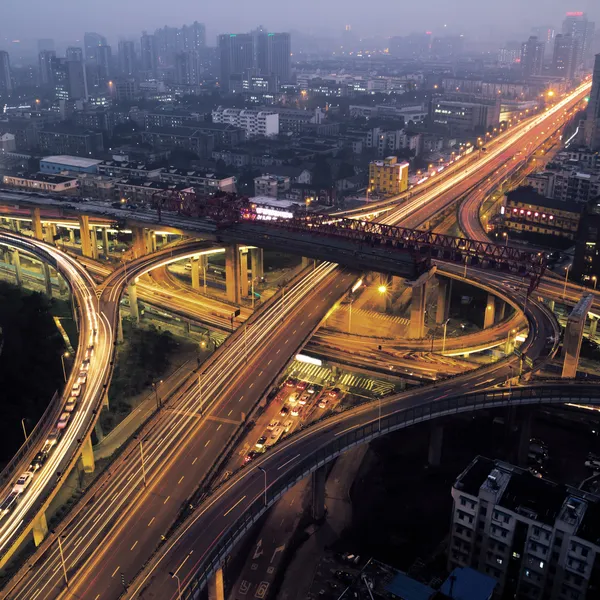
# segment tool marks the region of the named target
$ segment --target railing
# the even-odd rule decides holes
[[[352,447],[399,429],[440,417],[489,408],[505,406],[556,403],[600,404],[600,384],[570,384],[508,389],[469,394],[441,400],[435,400],[416,406],[404,409],[382,418],[379,424],[377,420],[338,436],[318,450],[290,468],[285,478],[280,478],[267,489],[266,504],[264,496],[260,495],[220,538],[203,560],[197,573],[183,590],[181,597],[185,599],[197,598],[200,591],[207,583],[209,578],[222,564],[234,546],[271,505],[299,481]],[[302,433],[306,436],[307,428]]]

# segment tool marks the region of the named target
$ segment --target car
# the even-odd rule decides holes
[[[258,448],[262,448],[264,447],[267,440],[267,437],[265,436],[261,436],[254,445]]]
[[[268,430],[272,430],[279,426],[280,425],[280,421],[276,420],[272,420],[267,427]]]
[[[313,386],[309,386],[306,391],[307,391],[308,394],[314,394],[316,392],[316,388]]]
[[[323,409],[325,409],[327,405],[327,400],[328,399],[324,398],[318,403],[318,408]]]
[[[298,394],[296,393],[294,393],[289,396],[288,400],[290,404],[294,404],[296,403],[298,399]]]
[[[80,369],[80,377],[84,374],[85,374],[87,378],[87,372],[89,369],[90,363],[89,359],[86,358],[82,363]]]
[[[287,432],[291,429],[293,425],[293,421],[291,420],[287,420],[283,425],[285,432]]]
[[[82,388],[80,384],[76,383],[73,387],[71,391],[70,398],[77,398],[81,395]]]
[[[60,417],[57,423],[56,427],[59,429],[64,429],[67,427],[70,417],[71,416],[69,412],[63,412]]]
[[[307,387],[307,382],[303,381],[298,381],[297,386],[296,384],[297,389],[301,390],[305,390]]]
[[[245,456],[244,460],[244,464],[248,464],[250,462],[260,453],[256,452],[258,451],[252,450]]]
[[[74,398],[70,398],[65,405],[64,409],[65,411],[70,413],[74,411],[76,407],[76,399]]]
[[[4,516],[13,510],[17,503],[19,499],[20,494],[16,492],[11,492],[4,500],[0,505],[0,516]]]
[[[299,415],[299,408],[297,407],[293,407],[291,411],[291,416],[296,417],[300,416]]]
[[[29,469],[30,471],[34,472],[40,469],[45,463],[48,457],[48,453],[41,451],[36,454],[31,463]]]
[[[303,406],[307,404],[307,394],[302,394],[299,399],[298,402],[299,404]]]
[[[54,428],[48,436],[46,442],[46,446],[50,448],[55,445],[59,442],[62,436],[62,430],[57,428]]]
[[[284,417],[288,415],[289,411],[289,410],[287,407],[283,406],[280,411],[280,416]]]
[[[12,491],[19,494],[22,494],[32,481],[34,474],[32,471],[27,471],[21,475],[18,479],[14,486]]]
[[[296,385],[296,380],[292,378],[290,378],[286,381],[285,386],[288,387],[295,387]]]
[[[340,389],[338,388],[334,388],[328,392],[328,394],[330,397],[335,399],[339,397],[340,393]]]

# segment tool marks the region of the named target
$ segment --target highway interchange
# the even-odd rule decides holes
[[[154,522],[144,521],[159,504],[179,507],[196,487],[202,475],[189,475],[186,466],[197,451],[199,469],[209,470],[218,453],[223,447],[234,424],[222,421],[209,439],[191,433],[217,421],[197,418],[200,407],[211,407],[211,418],[236,421],[249,412],[289,358],[289,352],[263,370],[257,377],[255,364],[260,364],[263,349],[271,348],[274,353],[287,345],[283,336],[289,335],[290,349],[298,347],[331,307],[354,281],[354,277],[325,263],[306,279],[272,304],[271,309],[256,316],[256,320],[248,324],[247,334],[238,333],[219,357],[219,365],[207,365],[208,372],[201,375],[202,386],[192,386],[175,402],[153,420],[148,433],[142,433],[148,488],[143,488],[138,443],[133,443],[125,452],[120,463],[111,468],[111,480],[102,482],[100,502],[105,508],[89,508],[89,513],[80,509],[77,520],[65,530],[64,546],[69,568],[80,564],[101,533],[105,532],[126,502],[136,502],[136,510],[129,512],[128,519],[134,518],[136,526],[126,525],[127,539],[133,539],[135,533],[143,532],[133,548],[124,548],[121,532],[126,531],[121,523],[111,533],[110,540],[77,575],[77,584],[72,585],[66,597],[90,597],[94,585],[101,587],[101,598],[118,596],[121,591],[120,572],[125,573],[128,583],[137,572],[141,558],[135,548],[145,548],[145,554],[160,541],[161,528],[154,513]],[[52,598],[62,586],[60,569],[57,563],[57,550],[54,546],[48,553],[42,567],[34,570],[11,593],[11,598]],[[528,305],[530,355],[541,360],[551,354],[547,339],[558,339],[555,322],[534,299]],[[127,282],[133,276],[140,276],[147,266],[142,259],[139,270],[117,273],[107,280],[101,300],[112,306],[116,305]],[[295,322],[288,318],[297,307],[313,306],[312,297],[326,298],[334,294],[314,315],[313,321],[305,323],[302,331],[293,330]],[[468,387],[474,382],[482,386],[505,380],[510,372],[508,364],[495,366],[489,373],[478,372],[478,380],[466,375]],[[511,276],[485,273],[485,284],[499,295]],[[164,518],[164,533],[172,521],[173,513],[163,509],[156,510],[160,519]],[[441,383],[433,390],[423,391],[422,401],[439,397]],[[157,583],[150,587],[143,597],[168,597],[153,594],[163,586]],[[255,480],[257,469],[248,469],[242,480]],[[238,507],[226,515],[233,519],[245,505],[241,500]],[[183,555],[174,551],[167,555],[169,561],[175,561]],[[426,209],[436,211],[435,198],[429,198]],[[165,569],[152,570],[151,577],[164,577]],[[205,526],[206,522],[199,518],[204,512],[194,514],[195,523]],[[394,214],[387,217],[403,221],[406,213]],[[495,167],[490,149],[484,159]],[[115,318],[112,314],[105,327],[114,327]],[[173,581],[167,576],[164,583],[173,591]],[[246,346],[253,361],[246,364]],[[477,279],[474,270],[469,270],[469,279]],[[231,389],[232,395],[222,389],[225,382]],[[256,494],[246,494],[247,500],[255,500]],[[134,598],[135,591],[132,587],[127,595]],[[248,392],[248,381],[256,391]],[[233,480],[228,488],[237,491]],[[224,401],[217,402],[217,390]],[[218,410],[228,408],[226,416]],[[238,403],[235,411],[231,406],[234,401]],[[84,529],[93,525],[93,533]],[[456,391],[454,379],[450,387]],[[320,437],[314,444],[324,442]],[[104,553],[111,555],[102,560]],[[513,282],[520,286],[520,279]],[[110,331],[108,339],[114,339]],[[186,534],[186,540],[194,536]],[[238,393],[245,390],[249,395]],[[179,463],[181,470],[174,468]],[[187,569],[194,563],[190,560]]]

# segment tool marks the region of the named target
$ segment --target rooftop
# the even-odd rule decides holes
[[[32,181],[37,181],[45,183],[56,184],[60,184],[68,182],[76,182],[77,178],[68,176],[47,174],[38,172],[29,174],[24,173],[13,175],[7,175],[6,177],[21,179]]]
[[[528,205],[542,207],[548,209],[567,211],[579,214],[581,211],[581,206],[572,204],[562,200],[547,198],[539,193],[531,186],[522,186],[514,190],[507,192],[506,196],[508,202],[530,204]]]
[[[491,577],[473,569],[468,567],[460,567],[454,569],[450,575],[443,584],[440,591],[449,598],[456,600],[489,600],[497,584],[496,580]]]
[[[48,156],[41,159],[41,162],[52,163],[67,166],[82,168],[89,168],[102,163],[104,161],[67,155],[55,155],[53,156]]]

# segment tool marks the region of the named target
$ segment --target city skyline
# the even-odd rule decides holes
[[[61,0],[51,5],[35,0],[26,9],[12,0],[3,9],[3,22],[0,26],[0,46],[6,46],[17,39],[24,43],[47,36],[47,24],[56,14],[58,4],[70,17],[53,25],[53,37],[69,42],[83,40],[84,31],[96,30],[110,38],[110,44],[120,39],[136,39],[143,30],[152,31],[165,25],[176,26],[197,20],[206,24],[208,45],[214,46],[219,33],[250,30],[261,24],[272,30],[301,30],[307,33],[322,35],[328,30],[334,38],[348,25],[361,37],[402,35],[421,30],[432,30],[434,35],[463,33],[474,39],[502,38],[516,33],[514,23],[523,31],[542,25],[552,25],[558,28],[566,12],[581,11],[588,13],[590,20],[600,20],[600,8],[594,0],[581,0],[577,4],[567,0],[535,0],[524,6],[516,0],[510,0],[498,6],[486,6],[485,14],[474,0],[459,0],[450,6],[435,0],[427,11],[418,6],[403,6],[397,21],[381,17],[397,8],[394,0],[383,0],[378,11],[372,11],[370,6],[364,4],[332,3],[324,4],[309,0],[301,6],[291,6],[284,12],[274,10],[273,0],[257,0],[252,11],[236,11],[235,1],[227,0],[204,11],[183,0],[178,1],[174,10],[173,5],[141,5],[140,0],[129,0],[126,10],[114,0],[110,0],[100,5],[83,6],[73,0]],[[319,13],[318,26],[312,17]],[[37,19],[31,20],[31,12],[37,15]],[[114,19],[115,11],[119,13],[119,19]]]

